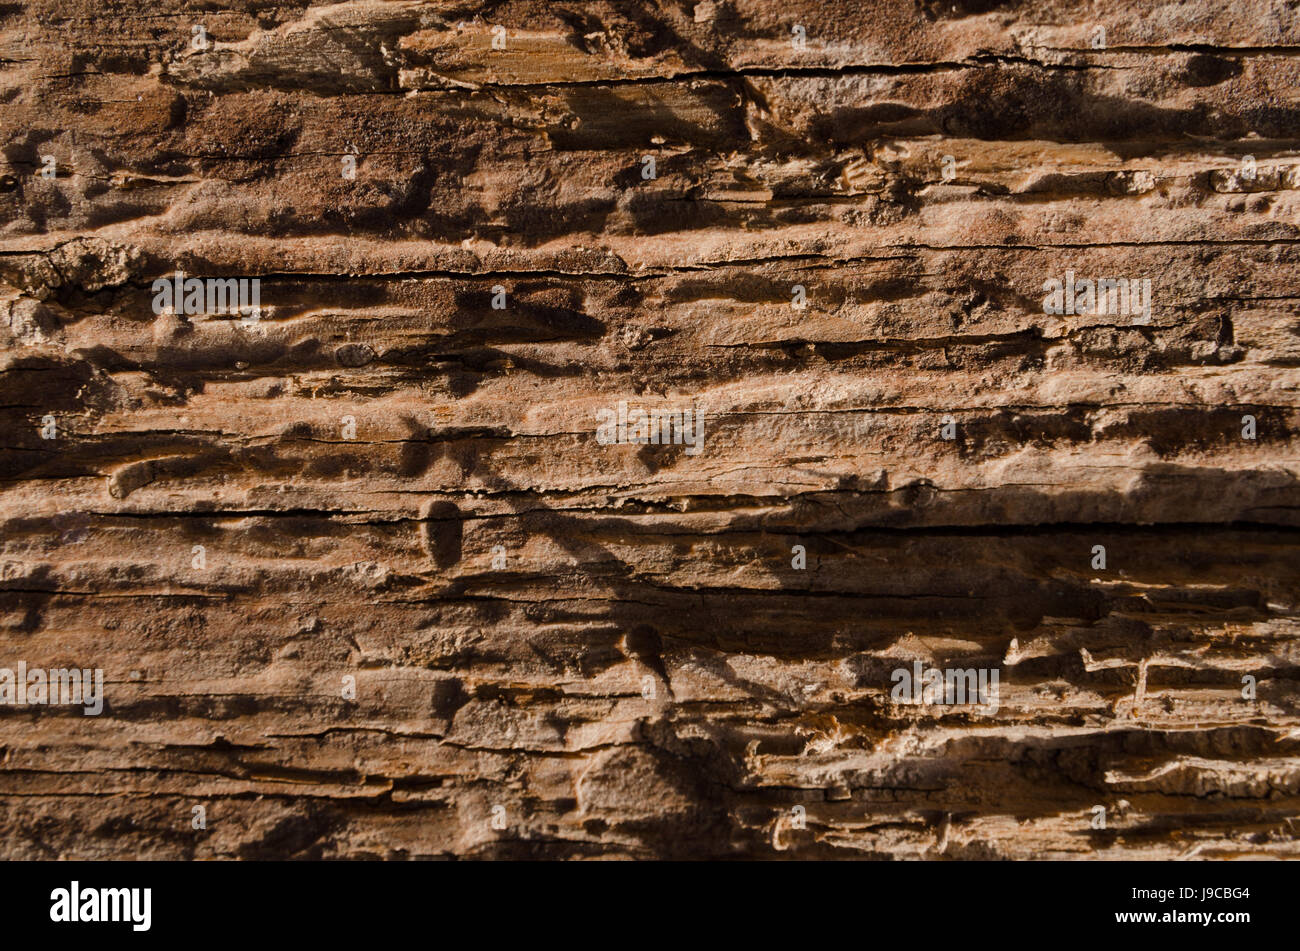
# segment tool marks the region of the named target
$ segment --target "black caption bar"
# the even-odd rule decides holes
[[[961,934],[988,939],[1010,927],[1051,927],[1055,933],[1086,937],[1165,936],[1178,941],[1192,934],[1231,940],[1277,928],[1292,915],[1298,870],[1288,863],[832,863],[636,864],[556,863],[546,869],[529,863],[59,863],[6,863],[0,870],[7,931],[14,936],[38,932],[82,938],[102,933],[128,942],[177,937],[338,940],[434,927],[448,941],[448,927],[479,929],[492,941],[533,937],[560,929],[603,940],[701,937],[774,939],[777,930],[803,929],[808,939],[847,929],[867,939],[911,940],[937,926],[948,938]]]

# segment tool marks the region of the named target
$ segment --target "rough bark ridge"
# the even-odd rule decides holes
[[[1094,4],[1086,20],[1060,0],[404,3],[288,4],[18,0],[0,5],[0,558],[0,667],[103,668],[105,708],[98,718],[70,705],[0,705],[0,829],[4,857],[1215,857],[1300,855],[1298,238],[1300,38],[1296,3]],[[1000,672],[997,705],[906,704],[894,692],[894,672],[916,664]],[[1045,312],[1045,281],[1151,280],[1150,315]],[[699,446],[599,441],[597,418],[619,407],[702,412]],[[261,310],[240,315],[158,301],[154,280],[180,272],[199,279],[258,278]]]

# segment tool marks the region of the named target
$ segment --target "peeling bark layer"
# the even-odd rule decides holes
[[[206,4],[18,0],[0,7],[0,667],[103,669],[103,714],[67,705],[0,704],[0,853],[9,858],[565,857],[764,858],[1293,857],[1300,853],[1300,486],[1300,267],[1300,33],[1293,4],[1106,4],[1092,21],[1060,2],[678,2]],[[917,665],[999,672],[998,703],[978,708],[902,702],[894,673]],[[1150,280],[1149,313],[1045,313],[1046,281]],[[620,406],[702,414],[696,446],[600,440],[597,420]],[[158,306],[157,279],[258,279],[256,314]]]

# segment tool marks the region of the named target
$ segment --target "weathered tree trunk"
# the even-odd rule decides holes
[[[1292,4],[1111,2],[1094,22],[1066,3],[767,0],[294,5],[22,0],[0,7],[0,430],[0,667],[0,830],[4,857],[1211,857],[1300,855],[1300,538],[1299,25]],[[18,667],[104,671],[101,714],[58,696],[18,695]],[[930,668],[998,679],[973,705],[907,682]],[[637,413],[676,413],[649,443]]]

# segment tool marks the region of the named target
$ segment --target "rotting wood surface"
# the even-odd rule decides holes
[[[103,670],[103,712],[11,701],[0,707],[0,852],[7,858],[567,857],[756,858],[1293,857],[1300,853],[1300,719],[1298,715],[1300,295],[1300,27],[1294,5],[1277,3],[1104,4],[1091,21],[1060,2],[345,3],[333,5],[19,2],[0,5],[0,666]],[[900,701],[896,671],[997,671],[997,701],[978,707]],[[1049,313],[1051,280],[1136,282],[1128,311]],[[216,313],[165,290],[185,278],[257,280],[257,311]],[[637,411],[670,413],[681,442],[635,444]]]

